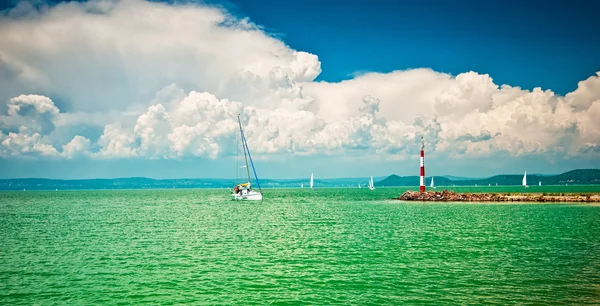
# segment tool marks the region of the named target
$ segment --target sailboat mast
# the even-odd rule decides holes
[[[242,127],[239,113],[238,115],[238,120],[240,131],[241,138],[242,144],[245,160],[246,168],[247,172],[248,182],[250,182],[250,175],[248,161],[248,157],[247,155],[245,141]]]

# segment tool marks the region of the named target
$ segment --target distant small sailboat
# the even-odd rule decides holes
[[[526,171],[525,171],[522,181],[522,187],[523,185],[526,189],[528,187],[527,182],[526,175]]]
[[[375,189],[373,179],[373,177],[371,175],[369,182],[369,186],[367,187],[371,190],[374,190]]]
[[[301,188],[304,188],[304,186],[305,185],[301,184]]]
[[[358,186],[359,190],[361,187],[361,185],[359,183]]]
[[[538,185],[541,186],[542,186],[542,184],[540,180]]]
[[[488,187],[491,187],[491,183],[490,184],[489,182]]]
[[[434,189],[436,188],[434,184],[434,177],[432,176],[431,180],[430,187]]]
[[[310,182],[310,188],[313,189],[314,189],[314,175],[315,174],[311,173]]]

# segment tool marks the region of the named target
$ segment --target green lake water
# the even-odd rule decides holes
[[[600,205],[574,204],[438,203],[410,203],[391,200],[407,188],[381,188],[373,191],[356,189],[267,189],[264,202],[231,202],[229,190],[155,190],[0,192],[0,305],[62,304],[67,305],[132,304],[338,304],[378,305],[387,304],[527,304],[546,305],[569,304],[600,304]],[[598,187],[565,190],[567,186],[542,192],[597,192]],[[514,187],[501,192],[523,191]]]

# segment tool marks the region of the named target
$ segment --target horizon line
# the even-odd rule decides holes
[[[114,177],[106,178],[108,177],[85,178],[58,178],[36,177],[32,177],[0,178],[0,181],[5,180],[30,180],[35,179],[46,180],[69,181],[96,180],[105,180],[128,179],[147,179],[159,181],[164,180],[239,180],[236,178],[202,177],[189,177],[167,178],[156,178],[140,176],[128,176],[124,177]],[[523,175],[520,173],[513,174],[501,173],[485,177],[475,177],[452,175],[437,175],[425,176],[428,177],[452,177],[472,179],[486,179],[501,175]],[[600,170],[595,168],[589,168],[585,169],[574,169],[560,173],[545,174],[541,173],[532,173],[528,175],[534,175],[555,176],[577,170]],[[352,177],[333,177],[315,178],[315,180],[342,179],[358,179],[369,178],[370,176],[362,177],[358,176]],[[301,180],[305,179],[310,180],[310,176],[298,178],[264,178],[260,180]],[[378,176],[372,176],[375,177],[380,177],[387,178],[395,175],[399,177],[419,177],[419,175],[399,175],[392,173],[393,174]]]

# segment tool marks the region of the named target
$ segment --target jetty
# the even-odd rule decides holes
[[[409,190],[405,192],[396,199],[406,201],[437,202],[600,202],[600,195],[594,194],[566,194],[556,195],[534,194],[510,194],[488,193],[458,193],[446,190],[439,192],[421,192]]]

